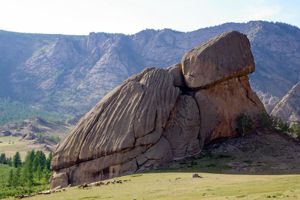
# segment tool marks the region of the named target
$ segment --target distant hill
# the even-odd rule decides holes
[[[72,125],[68,123],[53,121],[48,121],[44,119],[38,117],[36,118],[32,118],[17,122],[7,123],[2,126],[0,124],[0,152],[6,154],[10,156],[14,155],[16,151],[19,151],[24,159],[27,152],[31,150],[42,150],[46,152],[54,151],[56,145],[60,140],[60,139],[64,138],[66,133],[72,128]]]
[[[299,82],[294,86],[293,86],[291,90],[282,98],[272,111],[271,114],[280,118],[283,120],[291,122],[299,122],[300,120],[300,82]]]
[[[216,35],[229,30],[237,30],[246,34],[250,39],[257,67],[256,71],[251,77],[251,83],[253,87],[261,96],[265,104],[277,102],[277,97],[282,97],[300,78],[300,28],[282,23],[275,23],[260,21],[252,21],[247,23],[228,23],[217,26],[205,28],[190,32],[179,32],[168,29],[158,30],[145,30],[132,35],[100,33],[91,33],[86,36],[54,35],[40,34],[29,34],[0,31],[0,98],[8,98],[14,101],[48,111],[52,111],[66,114],[77,114],[84,113],[110,90],[131,75],[136,73],[149,66],[166,67],[172,64],[179,62],[184,52]]]

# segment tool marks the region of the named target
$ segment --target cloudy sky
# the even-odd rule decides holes
[[[205,27],[216,25],[227,22],[246,22],[252,20],[258,20],[279,21],[295,25],[300,27],[300,0],[0,0],[0,29],[21,32],[46,33],[79,34],[87,34],[90,32],[115,32],[131,34],[147,28],[160,29],[165,28],[169,28],[181,31],[189,31]]]

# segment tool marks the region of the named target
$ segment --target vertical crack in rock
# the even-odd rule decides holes
[[[238,79],[240,83],[243,87],[244,90],[246,94],[246,96],[253,104],[257,105],[258,102],[261,102],[256,99],[259,98],[255,95],[251,89],[248,78],[247,76],[242,76],[244,77],[241,77]]]
[[[156,168],[167,164],[171,161],[199,154],[204,144],[220,137],[230,137],[236,135],[235,122],[237,116],[244,112],[253,118],[265,108],[251,89],[247,75],[254,71],[255,67],[249,41],[246,36],[236,31],[232,31],[220,35],[199,46],[192,49],[183,56],[181,63],[172,66],[166,70],[153,68],[149,68],[138,74],[129,78],[118,87],[109,93],[93,108],[82,119],[56,149],[52,163],[53,175],[51,181],[51,188],[59,186],[65,187],[69,184],[74,185],[96,181],[145,170]]]
[[[198,102],[195,97],[195,93],[192,93],[194,94],[190,96],[194,99],[194,100],[197,106],[198,111],[199,113],[200,127],[198,133],[198,137],[197,137],[199,142],[200,150],[201,151],[204,145],[205,141],[205,136],[204,138],[202,134],[201,136],[201,112],[200,107],[198,103]]]

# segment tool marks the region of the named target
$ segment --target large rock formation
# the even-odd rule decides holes
[[[271,112],[271,115],[278,117],[283,120],[285,121],[292,122],[299,122],[300,120],[300,82],[297,83],[297,84],[293,86],[291,90],[284,96]]]
[[[252,72],[255,68],[249,42],[245,35],[234,31],[225,33],[190,51],[183,58],[181,64],[174,65],[167,70],[152,68],[147,69],[137,75],[130,78],[108,94],[89,112],[83,117],[62,143],[58,146],[53,158],[52,167],[54,171],[51,183],[51,187],[70,184],[74,185],[86,182],[90,182],[154,168],[164,165],[173,160],[191,156],[199,153],[204,145],[214,139],[222,137],[228,137],[237,135],[235,122],[237,117],[242,114],[246,114],[252,117],[254,121],[258,113],[264,110],[263,105],[250,87],[247,75]]]

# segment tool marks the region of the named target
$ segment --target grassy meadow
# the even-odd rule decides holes
[[[155,170],[147,173],[135,174],[120,177],[105,181],[104,183],[110,182],[110,184],[83,188],[77,186],[67,188],[63,191],[46,195],[37,195],[27,199],[34,200],[93,200],[99,199],[106,200],[192,200],[205,199],[214,200],[243,199],[247,200],[270,199],[289,199],[293,200],[300,199],[300,173],[270,173],[265,171],[260,174],[256,172],[250,173],[239,172],[227,165],[231,162],[240,162],[252,165],[250,161],[244,162],[232,156],[221,155],[216,156],[205,156],[194,159],[190,159],[174,162],[167,168],[159,170]],[[199,174],[201,178],[192,178],[195,173]],[[113,180],[122,180],[121,184]]]
[[[120,183],[82,188],[74,187],[68,188],[64,191],[55,193],[48,195],[39,195],[29,198],[31,200],[39,199],[44,200],[76,200],[99,199],[134,200],[188,200],[209,199],[213,200],[240,199],[289,199],[293,200],[300,199],[300,175],[241,175],[225,174],[203,173],[198,174],[203,178],[192,178],[193,173],[183,172],[163,172],[159,173],[149,173],[129,175],[117,179],[124,181]]]
[[[287,139],[280,134],[273,134],[266,132],[250,135],[240,138],[233,138],[223,142],[211,149],[206,150],[201,155],[186,159],[172,162],[168,167],[145,173],[128,175],[104,181],[105,185],[88,187],[83,188],[76,186],[67,188],[54,193],[36,195],[25,199],[34,200],[94,200],[98,199],[107,200],[196,200],[200,199],[217,200],[234,200],[286,199],[295,200],[300,199],[300,175],[299,156],[300,151],[299,144]],[[192,178],[195,173],[199,174],[201,178]],[[121,180],[122,183],[113,180]],[[44,185],[46,189],[50,185]],[[14,199],[13,196],[7,199]]]

